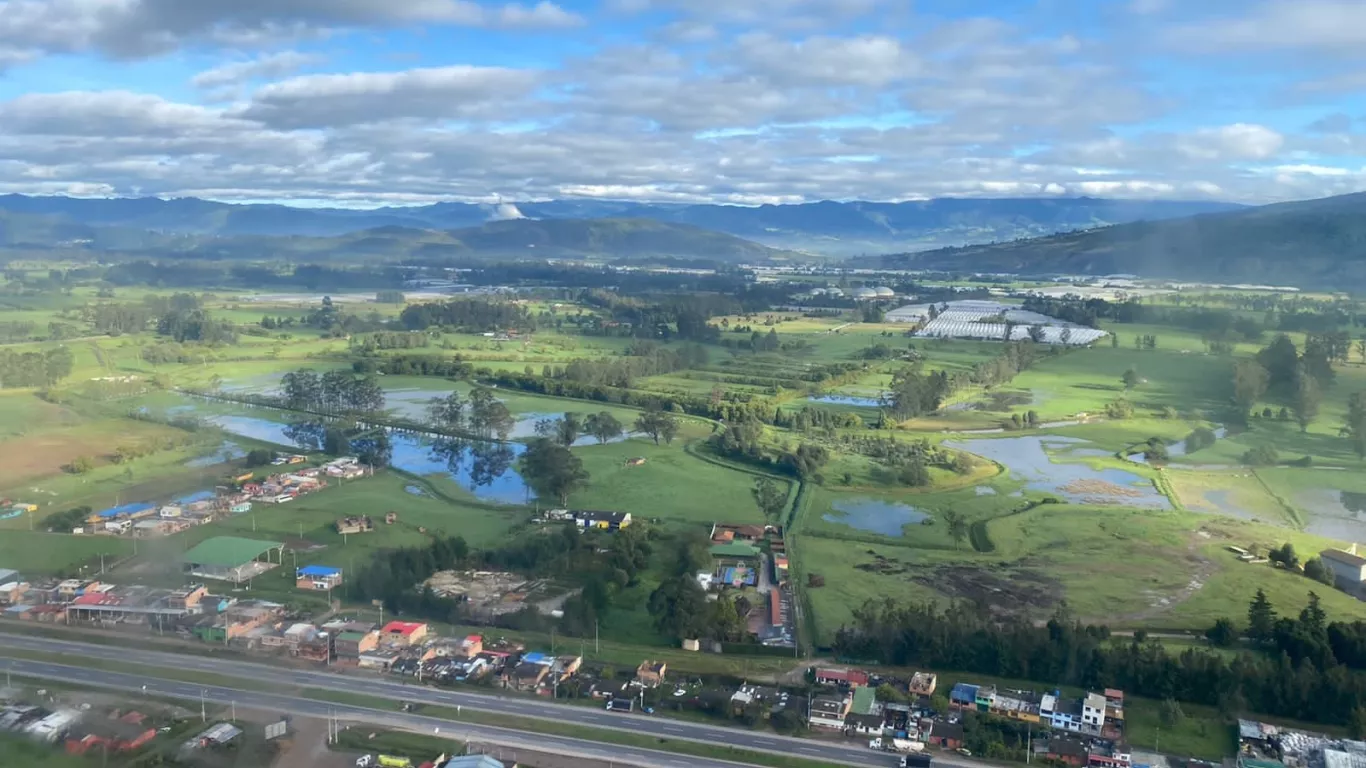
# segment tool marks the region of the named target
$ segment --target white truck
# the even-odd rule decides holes
[[[905,753],[918,752],[924,750],[924,744],[920,742],[906,739],[888,739],[879,737],[869,741],[869,748],[878,751],[887,751],[899,753]]]

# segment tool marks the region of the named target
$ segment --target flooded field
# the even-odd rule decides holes
[[[1051,436],[1022,436],[1009,438],[945,441],[946,447],[967,451],[995,461],[1006,467],[1011,475],[1024,481],[1029,489],[1054,494],[1070,502],[1088,504],[1116,504],[1128,506],[1168,509],[1171,503],[1148,480],[1132,472],[1116,469],[1095,469],[1085,464],[1052,461],[1050,451],[1065,455],[1070,451],[1084,450],[1088,442],[1082,439]]]
[[[806,401],[814,404],[835,405],[877,408],[882,406],[882,401],[876,398],[847,395],[822,395],[806,397]]]
[[[1291,501],[1309,511],[1311,515],[1305,528],[1307,532],[1343,541],[1354,542],[1366,541],[1366,494],[1326,488],[1299,492]]]
[[[861,498],[837,500],[831,505],[835,511],[821,516],[824,521],[848,526],[857,530],[893,537],[903,536],[903,527],[910,524],[922,524],[932,516],[912,506],[868,497]]]

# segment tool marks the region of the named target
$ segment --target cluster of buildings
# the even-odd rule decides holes
[[[597,530],[616,531],[630,526],[632,519],[631,513],[605,511],[585,510],[550,509],[545,511],[532,522],[544,523],[551,522],[573,522],[575,526],[583,530]]]
[[[39,507],[35,504],[22,502],[14,502],[12,499],[0,499],[0,520],[12,519],[20,517],[25,514],[36,512]]]
[[[1039,313],[1023,310],[1017,306],[989,300],[974,299],[935,304],[908,305],[889,311],[885,318],[887,322],[912,324],[918,327],[914,334],[922,337],[968,339],[1002,340],[1009,328],[1012,340],[1030,340],[1030,328],[1037,326],[1043,330],[1042,343],[1080,346],[1091,344],[1109,335],[1107,332],[1063,321]]]
[[[82,755],[98,750],[106,754],[126,753],[142,748],[157,737],[158,731],[148,716],[135,710],[129,711],[116,710],[91,712],[88,704],[80,709],[69,707],[49,707],[13,701],[4,696],[0,696],[0,731],[25,736],[41,743],[50,744],[63,743],[67,754]]]
[[[792,594],[789,584],[789,564],[782,527],[718,523],[712,526],[709,552],[713,559],[712,568],[694,574],[700,587],[712,594],[731,589],[754,589],[767,603],[748,615],[749,632],[765,645],[776,647],[795,647],[794,609]]]
[[[1238,723],[1239,751],[1236,760],[1238,768],[1366,768],[1366,742],[1329,736],[1240,718]]]

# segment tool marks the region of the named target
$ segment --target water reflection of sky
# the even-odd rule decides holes
[[[410,435],[391,433],[392,465],[399,469],[421,475],[447,475],[480,499],[504,504],[522,504],[528,500],[528,489],[514,467],[516,459],[526,449],[519,443],[504,444],[479,441],[435,441]],[[250,438],[283,445],[294,445],[288,433],[288,424],[258,417],[229,414],[208,416],[207,420],[228,432]]]
[[[1150,482],[1134,473],[1117,469],[1095,469],[1083,463],[1057,463],[1050,459],[1048,448],[1063,450],[1086,444],[1084,439],[1053,436],[1023,436],[1019,437],[962,441],[945,441],[944,446],[980,455],[1004,465],[1012,474],[1026,482],[1028,488],[1056,495],[1077,504],[1099,499],[1127,506],[1169,508],[1170,503]],[[1081,481],[1097,481],[1125,489],[1125,493],[1106,494],[1102,489],[1089,489],[1082,494],[1066,488]]]
[[[835,511],[823,515],[822,519],[827,522],[846,525],[859,530],[892,537],[899,537],[903,535],[903,527],[908,524],[921,523],[930,518],[929,514],[909,505],[867,497],[850,499],[840,499],[831,504]]]
[[[1326,488],[1298,492],[1292,499],[1294,503],[1310,512],[1305,528],[1307,532],[1346,542],[1366,541],[1366,494],[1357,493]]]

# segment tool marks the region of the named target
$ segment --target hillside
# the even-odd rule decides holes
[[[323,261],[388,260],[444,258],[489,259],[566,258],[631,259],[666,257],[712,260],[729,263],[801,257],[794,253],[777,250],[730,235],[678,224],[632,219],[556,220],[509,220],[449,231],[395,226],[385,226],[329,237],[241,235],[231,236],[165,234],[121,228],[76,225],[48,215],[0,213],[0,245],[14,248],[98,251],[132,257],[234,259],[282,258]]]
[[[265,204],[235,205],[190,198],[171,199],[141,198],[86,199],[0,195],[0,212],[34,215],[83,226],[112,227],[191,235],[237,236],[246,235],[334,237],[384,227],[440,230],[463,229],[518,215],[533,219],[647,219],[723,232],[776,247],[807,250],[833,256],[894,251],[1016,239],[1142,220],[1154,220],[1237,209],[1235,205],[1209,202],[1100,200],[1095,198],[941,199],[897,203],[839,202],[757,206],[656,204],[593,200],[561,200],[507,204],[438,203],[426,206],[364,210],[291,207]]]
[[[857,261],[858,265],[905,269],[945,269],[1032,274],[1078,273],[1083,274],[1131,273],[1155,277],[1342,287],[1366,284],[1366,192],[1164,221],[1126,224],[1023,241],[884,256]]]

